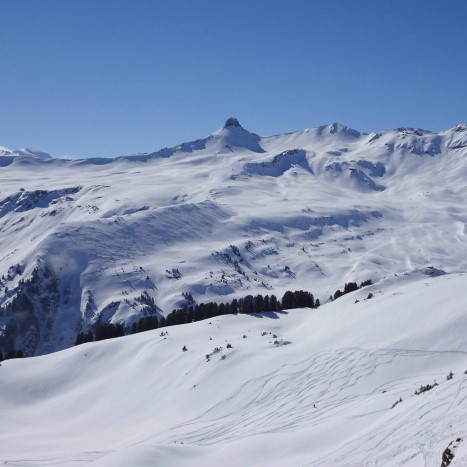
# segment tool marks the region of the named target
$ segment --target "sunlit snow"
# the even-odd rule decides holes
[[[405,128],[367,134],[336,124],[264,138],[230,122],[205,138],[153,153],[124,156],[113,159],[61,160],[35,150],[0,150],[0,305],[4,311],[31,279],[37,293],[28,310],[30,320],[15,338],[15,346],[40,357],[3,361],[0,367],[0,461],[10,465],[182,466],[187,465],[258,466],[438,466],[448,445],[456,452],[451,465],[467,465],[466,424],[467,317],[465,293],[467,262],[466,226],[467,127],[463,124],[440,133]],[[167,337],[159,330],[49,353],[72,346],[78,333],[100,320],[130,324],[142,316],[138,297],[147,292],[155,301],[159,315],[186,304],[187,292],[198,302],[225,302],[250,294],[277,294],[300,289],[311,291],[324,304],[321,308],[223,317],[167,328]],[[328,303],[328,297],[347,282],[372,279],[374,284]],[[0,314],[0,333],[9,320],[8,313]],[[436,381],[437,385],[417,396],[415,391]]]

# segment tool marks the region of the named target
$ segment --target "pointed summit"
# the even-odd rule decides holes
[[[227,119],[223,127],[220,129],[212,133],[209,138],[211,142],[215,141],[218,146],[217,153],[229,153],[236,149],[244,149],[259,153],[265,152],[263,148],[260,145],[261,138],[257,134],[251,133],[242,127],[236,118],[231,117]]]
[[[240,127],[241,128],[239,121],[235,118],[232,117],[227,119],[224,125],[224,128],[236,127]]]

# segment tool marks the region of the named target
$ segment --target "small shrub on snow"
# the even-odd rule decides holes
[[[402,398],[400,396],[400,399],[395,402],[392,406],[391,408],[393,408],[397,406],[398,404],[402,402]]]
[[[419,395],[432,389],[439,384],[435,380],[433,384],[431,385],[429,384],[425,385],[421,385],[419,389],[415,391],[414,395]]]

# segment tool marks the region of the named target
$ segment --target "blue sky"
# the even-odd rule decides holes
[[[467,4],[465,0],[426,1],[290,0],[0,0],[0,145],[12,148],[27,147],[39,148],[56,156],[70,155],[74,157],[109,156],[154,150],[204,136],[222,126],[227,117],[236,116],[245,128],[262,135],[281,133],[338,121],[361,131],[374,131],[403,126],[442,130],[467,120]]]

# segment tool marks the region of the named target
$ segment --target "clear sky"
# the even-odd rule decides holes
[[[373,131],[405,126],[442,130],[467,120],[467,0],[159,0],[0,0],[0,145],[12,148],[31,147],[41,149],[55,156],[113,156],[136,152],[147,152],[202,137],[222,126],[227,117],[236,116],[245,128],[262,135],[287,132],[337,121],[361,131]]]

